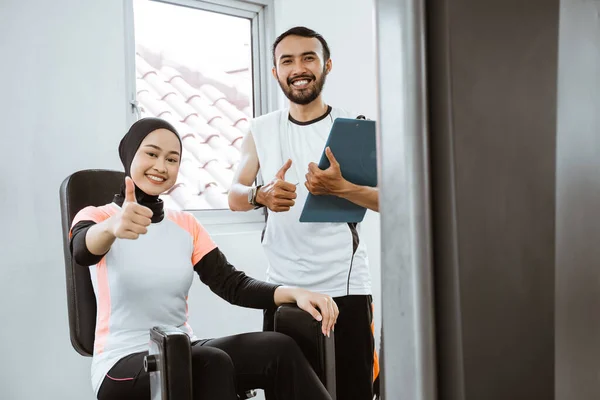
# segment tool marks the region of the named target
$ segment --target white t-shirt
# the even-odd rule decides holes
[[[155,326],[176,326],[187,332],[192,340],[196,339],[188,323],[187,298],[193,279],[194,265],[217,246],[208,234],[190,213],[165,209],[165,217],[161,222],[151,224],[147,233],[136,240],[117,239],[98,264],[89,267],[97,304],[97,313],[93,360],[91,368],[93,388],[97,394],[107,373],[125,355],[149,350],[149,329]],[[114,202],[105,206],[84,208],[76,215],[72,226],[83,220],[89,220],[100,223],[121,210]]]
[[[262,243],[268,260],[267,281],[278,284],[297,286],[336,297],[355,294],[371,294],[371,279],[365,243],[359,237],[360,225],[341,223],[302,223],[298,221],[309,192],[304,184],[309,162],[318,163],[323,151],[334,120],[339,117],[352,118],[357,117],[339,109],[330,108],[328,113],[316,120],[305,123],[290,120],[288,108],[253,119],[250,128],[256,146],[262,179],[266,183],[271,181],[287,159],[292,159],[292,164],[285,177],[286,181],[297,185],[295,205],[287,212],[269,212]]]

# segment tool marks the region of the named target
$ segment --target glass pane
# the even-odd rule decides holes
[[[241,141],[249,126],[249,120],[253,115],[253,96],[251,44],[251,20],[191,8],[146,0],[134,0],[134,12],[136,55],[136,83],[137,95],[142,117],[153,116],[165,119],[174,125],[181,136],[183,144],[182,162],[177,184],[162,197],[168,207],[179,209],[228,209],[227,195],[235,169],[239,161]]]

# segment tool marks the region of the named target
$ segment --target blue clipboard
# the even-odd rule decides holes
[[[375,121],[369,120],[342,118],[337,118],[332,127],[325,147],[329,147],[340,166],[342,176],[348,181],[357,185],[375,187],[377,186],[377,162],[376,139],[376,128]],[[300,222],[322,222],[357,223],[363,220],[367,209],[357,205],[345,199],[330,195],[315,196],[309,193],[300,217]],[[330,164],[324,149],[318,167],[323,170],[328,168]]]

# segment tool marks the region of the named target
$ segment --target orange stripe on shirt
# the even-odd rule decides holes
[[[95,354],[101,354],[104,350],[107,338],[109,334],[109,327],[111,311],[111,305],[110,292],[108,278],[108,273],[105,256],[96,266],[98,295],[97,319],[95,336],[94,349]]]
[[[188,334],[193,335],[193,331],[189,323],[189,312],[188,301],[188,297],[187,295],[185,299],[186,301],[186,321],[184,324],[184,325],[188,332]]]
[[[210,236],[193,215],[187,212],[181,211],[167,210],[167,217],[191,235],[193,239],[192,265],[197,264],[204,256],[217,247],[216,245]]]
[[[97,319],[94,346],[94,352],[99,355],[104,351],[104,347],[109,333],[109,327],[111,311],[111,305],[110,292],[108,280],[108,272],[106,262],[106,257],[103,257],[96,266],[98,294],[97,313]],[[71,228],[81,221],[92,221],[96,223],[100,223],[114,215],[118,212],[119,208],[111,203],[100,207],[89,206],[84,208],[77,213],[72,223]],[[73,235],[71,230],[68,237]]]

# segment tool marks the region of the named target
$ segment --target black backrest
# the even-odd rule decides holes
[[[91,356],[93,352],[96,317],[96,302],[90,277],[89,268],[78,265],[71,258],[69,233],[73,219],[79,211],[87,206],[101,206],[111,202],[115,193],[119,192],[121,186],[124,182],[124,173],[110,170],[82,170],[71,175],[64,180],[60,187],[60,199],[67,293],[69,325],[71,343],[78,353],[85,356]]]

